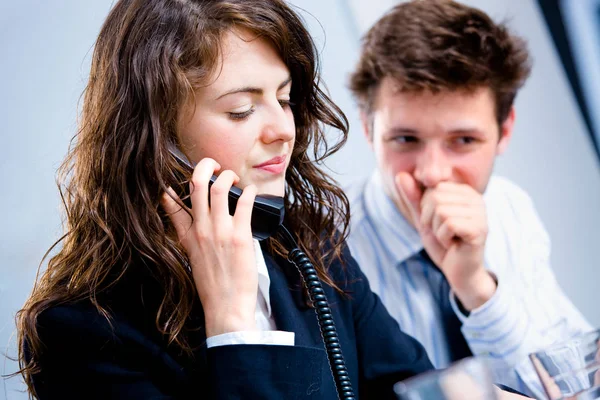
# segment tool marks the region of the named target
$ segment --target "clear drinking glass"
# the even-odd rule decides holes
[[[600,329],[573,338],[567,341],[553,345],[544,350],[530,354],[530,358],[546,392],[548,399],[553,400],[563,399],[568,400],[589,400],[600,399]]]
[[[497,400],[496,391],[489,368],[482,360],[472,357],[456,362],[446,369],[428,372],[398,383],[393,388],[399,400],[429,400],[433,399],[448,400]]]

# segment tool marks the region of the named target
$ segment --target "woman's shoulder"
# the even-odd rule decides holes
[[[37,319],[37,324],[42,327],[50,327],[57,325],[65,329],[75,328],[80,329],[91,329],[98,324],[102,325],[103,318],[101,318],[101,312],[95,308],[90,301],[85,300],[81,301],[65,303],[51,306],[41,311]]]
[[[105,343],[119,341],[120,334],[128,324],[121,317],[113,315],[109,309],[98,309],[89,299],[76,302],[54,305],[44,310],[38,315],[36,325],[41,342],[49,349],[66,347],[75,348],[82,346],[96,347]]]
[[[40,313],[37,320],[38,341],[42,344],[42,349],[38,356],[42,364],[48,367],[59,367],[66,363],[73,365],[86,365],[86,363],[101,363],[105,361],[111,364],[125,365],[134,369],[140,369],[156,363],[158,358],[162,359],[172,352],[165,338],[155,326],[155,321],[149,318],[144,324],[128,315],[108,309],[99,309],[88,300],[53,306]],[[178,357],[174,353],[172,357]]]
[[[158,336],[158,331],[155,327],[157,308],[160,301],[160,295],[154,290],[150,290],[147,284],[139,281],[134,284],[129,279],[116,284],[109,290],[101,292],[94,296],[89,295],[84,298],[53,305],[40,312],[36,323],[40,336],[44,342],[59,344],[83,344],[87,343],[93,345],[95,341],[121,341],[125,338],[131,338],[149,336]]]
[[[79,302],[68,303],[51,306],[43,311],[37,316],[36,325],[36,335],[41,347],[37,352],[36,359],[44,368],[61,368],[65,363],[72,364],[82,364],[106,351],[113,351],[121,341],[115,329],[114,320],[112,323],[88,301],[77,301]],[[29,346],[29,339],[24,345]]]
[[[146,398],[143,393],[157,393],[165,388],[169,393],[186,392],[195,383],[191,379],[198,370],[203,368],[203,364],[182,354],[180,349],[170,346],[157,329],[145,329],[133,320],[117,312],[111,312],[107,315],[88,300],[52,306],[40,313],[37,323],[39,345],[35,358],[42,371],[33,377],[36,390],[63,392],[67,393],[76,392],[74,384],[89,386],[88,390],[95,390],[103,394],[93,398],[112,398],[116,393],[104,394],[105,390],[121,387],[133,394],[127,398]],[[31,354],[29,344],[25,342],[26,353]]]

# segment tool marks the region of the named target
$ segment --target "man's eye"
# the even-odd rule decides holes
[[[417,138],[413,136],[397,136],[392,139],[392,140],[398,143],[402,144],[411,143],[415,143],[417,142]]]
[[[475,142],[476,140],[475,138],[468,136],[462,136],[454,139],[454,141],[456,144],[463,145],[467,145]]]

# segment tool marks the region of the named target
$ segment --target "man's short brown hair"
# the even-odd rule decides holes
[[[361,56],[356,69],[350,80],[350,88],[362,109],[368,113],[372,110],[374,98],[381,81],[388,76],[397,81],[400,90],[408,92],[429,91],[434,93],[444,90],[461,90],[472,91],[481,87],[489,87],[494,93],[497,119],[500,124],[507,118],[517,92],[529,75],[531,66],[526,44],[522,38],[510,34],[505,24],[495,24],[490,17],[482,11],[450,0],[416,0],[397,5],[382,17],[367,33],[363,40]]]

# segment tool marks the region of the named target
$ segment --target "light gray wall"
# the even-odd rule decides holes
[[[600,0],[580,0],[576,2],[569,0],[563,0],[559,2],[566,21],[566,29],[569,39],[569,43],[572,48],[577,70],[582,83],[582,90],[587,106],[590,111],[590,121],[596,134],[596,143],[600,143],[600,50],[600,5]]]
[[[51,2],[39,0],[0,1],[0,133],[4,143],[0,160],[0,173],[3,190],[0,199],[0,208],[4,211],[3,228],[0,232],[0,350],[15,356],[14,315],[30,292],[38,264],[45,251],[60,234],[59,199],[54,182],[55,172],[67,149],[69,140],[75,131],[77,103],[88,73],[90,51],[101,24],[112,4],[111,0],[55,0]],[[600,171],[558,61],[533,0],[476,0],[478,6],[498,17],[513,16],[513,26],[529,39],[536,62],[532,78],[517,100],[518,120],[512,149],[498,162],[498,172],[513,179],[531,193],[554,241],[553,263],[558,276],[568,294],[594,324],[600,327],[600,313],[592,300],[600,275],[593,252],[600,244]],[[345,86],[348,74],[356,63],[359,35],[394,2],[390,0],[296,0],[292,2],[303,8],[306,20],[321,52],[324,78],[332,97],[347,114],[351,124],[351,132],[347,146],[327,163],[341,183],[347,183],[356,177],[367,173],[375,166],[359,128],[357,112]],[[0,383],[0,399],[26,399],[17,377]],[[16,364],[7,360],[0,363],[0,374],[15,372]]]
[[[347,88],[348,77],[358,59],[359,43],[361,32],[360,21],[355,18],[355,10],[350,2],[346,0],[292,0],[291,3],[296,5],[298,10],[306,22],[312,35],[319,52],[322,70],[322,77],[330,96],[345,113],[349,121],[352,133],[342,151],[335,154],[327,160],[326,166],[333,177],[341,183],[347,183],[358,177],[369,174],[374,164],[374,160],[371,154],[364,147],[366,143],[361,137],[359,116],[352,99]],[[337,138],[336,132],[330,131],[330,140],[333,144]]]
[[[11,356],[16,356],[14,314],[22,306],[32,287],[38,265],[44,253],[59,236],[61,229],[58,193],[55,184],[55,172],[66,152],[69,141],[75,131],[77,104],[89,71],[89,58],[91,49],[101,24],[110,8],[111,1],[46,0],[0,0],[0,131],[2,141],[0,163],[1,184],[0,209],[4,212],[0,233],[0,375],[16,371],[17,364],[4,359],[3,354],[7,352]],[[19,377],[5,381],[0,378],[0,399],[26,399]]]

